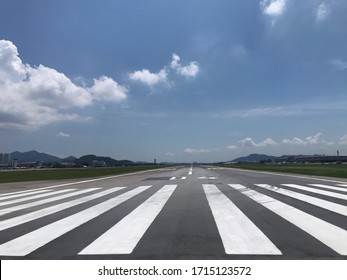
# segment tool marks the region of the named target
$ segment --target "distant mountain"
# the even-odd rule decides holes
[[[262,161],[275,160],[276,158],[276,157],[263,154],[251,154],[245,157],[240,157],[233,160],[230,162],[258,162]]]
[[[127,166],[131,165],[135,165],[135,163],[131,161],[127,160],[116,160],[109,157],[98,156],[94,155],[90,154],[92,155],[87,155],[83,156],[78,159],[75,160],[75,163],[79,165],[92,166],[120,166],[127,165]]]
[[[11,159],[16,159],[20,162],[36,162],[40,161],[47,162],[61,162],[62,160],[61,158],[44,153],[36,152],[38,151],[20,152],[16,151],[16,152],[11,153]]]
[[[78,159],[77,158],[73,156],[68,156],[70,157],[64,158],[61,160],[64,162],[74,162]]]
[[[66,158],[61,158],[44,153],[41,153],[36,151],[22,152],[17,151],[10,153],[11,159],[17,159],[19,163],[36,162],[43,162],[51,164],[55,164],[56,163],[64,165],[64,163],[74,163],[78,166],[93,166],[97,167],[106,166],[125,166],[140,165],[128,160],[116,160],[110,157],[106,157],[93,155],[86,155],[81,157],[77,159],[76,157],[70,156]]]

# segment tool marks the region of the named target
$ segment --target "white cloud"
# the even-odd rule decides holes
[[[262,147],[278,145],[275,141],[270,138],[268,138],[258,143],[256,143],[251,139],[253,138],[248,137],[238,142],[240,143],[242,147]]]
[[[60,131],[57,135],[59,137],[65,138],[69,138],[70,136],[71,135]]]
[[[315,135],[306,137],[304,141],[303,139],[296,137],[294,137],[293,140],[286,139],[282,140],[283,145],[284,144],[299,145],[303,146],[312,145],[324,144],[325,145],[334,145],[335,143],[331,141],[328,141],[323,138],[323,134],[320,132]]]
[[[207,149],[199,149],[187,148],[183,150],[185,151],[184,152],[189,154],[204,153],[208,153],[211,151]]]
[[[340,139],[340,140],[339,144],[342,145],[347,145],[347,134],[343,135]]]
[[[264,14],[273,17],[277,17],[282,15],[285,10],[287,2],[287,0],[262,0],[261,2],[261,6]]]
[[[347,69],[347,61],[344,61],[340,59],[334,59],[330,61],[331,65],[337,70],[341,70],[342,71]]]
[[[323,137],[323,134],[320,132],[316,134],[317,135],[307,137],[306,140],[307,143],[310,144],[319,144],[334,145],[335,143],[330,141],[326,141]]]
[[[227,149],[234,150],[238,148],[236,145],[230,145],[226,147],[229,148]]]
[[[170,156],[175,156],[175,153],[170,152],[166,152],[165,155]]]
[[[108,77],[104,76],[103,76],[98,79],[94,79],[94,85],[90,88],[90,92],[92,93],[94,98],[97,100],[119,102],[125,100],[127,97],[126,93],[127,95],[128,90],[124,87],[120,85],[112,79]]]
[[[316,19],[318,22],[322,22],[323,21],[328,17],[331,12],[331,9],[325,1],[318,6],[316,14]]]
[[[244,139],[239,141],[240,144],[241,142],[242,147],[255,147],[258,145],[251,139],[253,138],[248,137]]]
[[[167,77],[168,73],[165,67],[157,73],[151,73],[148,69],[144,69],[140,71],[136,71],[132,73],[129,74],[130,79],[141,82],[149,86],[153,86],[159,83],[168,83]]]
[[[37,67],[32,67],[27,64],[23,64],[20,58],[16,47],[12,42],[0,39],[0,129],[9,129],[34,130],[42,126],[53,122],[62,121],[85,121],[90,119],[68,111],[77,108],[83,108],[94,105],[95,101],[102,102],[106,101],[119,102],[124,100],[126,96],[126,89],[120,86],[110,78],[102,77],[94,81],[94,85],[90,88],[82,86],[78,86],[62,73],[60,73],[54,69],[41,65]]]
[[[183,67],[180,63],[180,58],[175,52],[172,56],[172,60],[169,67],[163,67],[159,72],[155,73],[151,72],[147,69],[138,70],[128,74],[128,76],[131,80],[140,82],[148,86],[152,87],[158,84],[162,83],[170,86],[170,82],[168,77],[171,72],[170,69],[174,70],[178,74],[182,76],[189,77],[195,77],[199,72],[199,67],[198,63],[194,61]]]
[[[297,137],[294,137],[293,140],[285,139],[282,140],[282,143],[286,144],[301,145],[306,145],[307,143],[303,140]]]
[[[175,53],[172,55],[171,68],[173,69],[179,74],[186,77],[195,77],[199,72],[199,66],[197,62],[195,61],[190,62],[189,65],[183,66],[180,63],[180,57],[176,54]]]

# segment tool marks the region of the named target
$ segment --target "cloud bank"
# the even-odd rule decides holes
[[[53,122],[62,121],[84,121],[90,119],[87,117],[83,117],[71,111],[77,108],[84,108],[87,106],[92,106],[98,102],[111,102],[118,103],[124,101],[127,97],[127,88],[119,85],[111,78],[104,76],[94,80],[94,84],[91,88],[79,86],[75,84],[67,77],[54,69],[41,65],[34,67],[23,63],[19,56],[17,47],[10,41],[0,39],[0,129],[9,129],[34,130],[42,126]]]
[[[336,145],[347,145],[347,134],[343,135],[339,140],[338,143],[333,141],[329,141],[325,139],[322,132],[319,132],[314,135],[303,138],[297,137],[293,137],[293,139],[284,139],[277,142],[270,138],[266,138],[266,139],[257,143],[251,137],[247,137],[242,140],[238,141],[238,145],[236,144],[227,145],[227,149],[232,150],[252,149],[254,150],[261,149],[265,149],[272,154],[274,147],[277,147],[279,151],[290,151],[298,153],[306,151],[306,153],[309,153],[310,149],[319,151],[317,150],[321,149],[334,150]]]

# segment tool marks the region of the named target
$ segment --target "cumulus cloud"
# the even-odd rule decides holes
[[[54,69],[41,65],[36,68],[22,62],[19,56],[17,48],[11,41],[4,40],[0,40],[0,129],[9,129],[32,130],[53,122],[62,121],[85,121],[91,119],[68,111],[77,108],[83,108],[94,105],[97,102],[118,102],[123,101],[126,97],[127,90],[111,79],[104,76],[98,79],[94,80],[94,85],[90,88],[83,86],[78,86],[62,73],[59,72]]]
[[[287,0],[262,0],[261,3],[261,7],[264,14],[268,16],[275,17],[281,16],[285,10],[287,2]]]
[[[282,143],[286,144],[301,145],[306,145],[307,143],[303,140],[297,137],[294,137],[293,140],[288,139],[284,139],[283,138]]]
[[[286,144],[297,145],[305,146],[310,145],[324,144],[327,145],[333,145],[336,143],[329,141],[328,141],[323,138],[323,134],[320,132],[315,135],[306,137],[305,140],[298,138],[299,137],[294,137],[293,140],[287,139],[282,140],[282,143]]]
[[[185,151],[183,152],[190,154],[204,153],[208,153],[211,151],[208,149],[199,149],[187,148],[183,150]]]
[[[90,91],[95,99],[97,100],[108,101],[120,102],[126,99],[128,90],[123,86],[120,85],[112,79],[108,77],[104,76],[103,76],[98,79],[94,79],[94,84],[90,89]]]
[[[158,73],[153,73],[148,70],[149,69],[144,69],[140,71],[136,71],[132,73],[129,74],[129,78],[135,81],[138,81],[143,83],[149,86],[153,86],[159,83],[168,83],[167,77],[168,75],[166,68],[162,68]]]
[[[195,61],[190,62],[188,65],[184,66],[183,67],[180,63],[180,57],[176,54],[175,53],[172,55],[171,68],[173,69],[179,74],[186,77],[195,77],[199,72],[199,66],[197,62]]]
[[[159,84],[163,84],[170,85],[169,76],[172,72],[172,70],[177,74],[186,77],[196,77],[199,72],[199,64],[195,61],[190,62],[187,66],[182,66],[180,62],[180,58],[175,52],[172,56],[172,60],[169,67],[165,66],[158,72],[154,73],[147,69],[138,70],[128,74],[129,78],[134,81],[140,82],[150,87],[153,87]]]
[[[275,141],[270,138],[268,138],[258,143],[256,143],[251,139],[253,138],[248,137],[238,142],[240,143],[242,147],[260,147],[273,146],[278,145]]]

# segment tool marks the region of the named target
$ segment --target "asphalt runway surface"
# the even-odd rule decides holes
[[[296,259],[347,259],[347,181],[342,179],[332,179],[248,171],[215,167],[183,166],[110,177],[80,180],[33,182],[0,184],[0,259],[141,259],[173,259]]]

